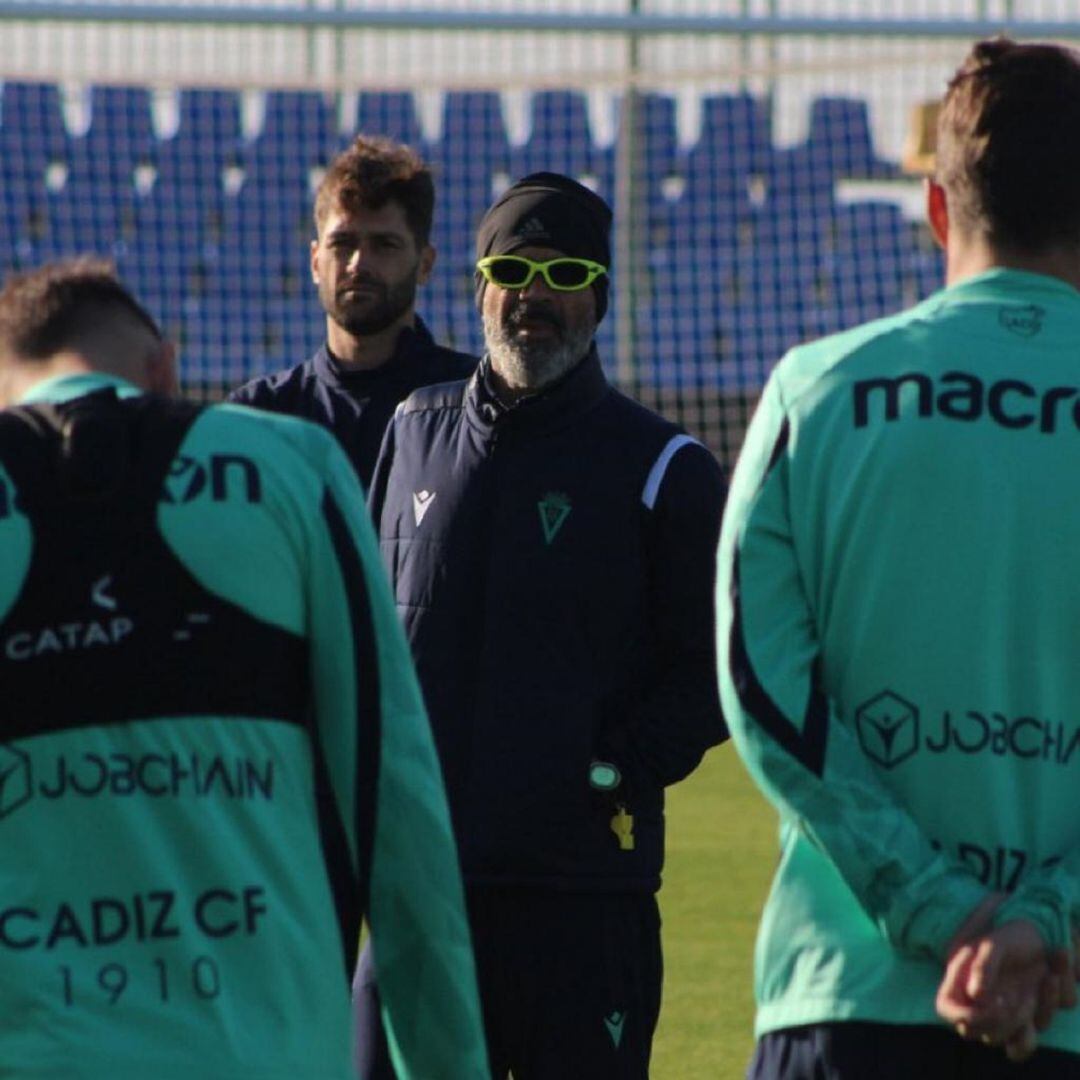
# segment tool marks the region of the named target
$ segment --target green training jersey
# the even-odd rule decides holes
[[[399,1076],[428,1079],[488,1076],[470,943],[441,777],[415,676],[355,474],[331,435],[307,422],[226,405],[200,411],[164,458],[147,503],[144,545],[161,547],[156,566],[176,567],[158,581],[139,580],[140,552],[123,543],[93,546],[112,525],[83,513],[92,535],[72,529],[70,538],[28,509],[32,492],[17,489],[15,461],[0,469],[0,683],[5,689],[0,738],[0,1075],[38,1078],[340,1080],[352,1076],[349,983],[361,915],[367,915],[378,957],[385,1025]],[[112,386],[122,399],[137,397],[133,387],[103,376],[75,376],[39,384],[24,402],[73,402]],[[124,669],[121,658],[141,634],[156,634],[144,668]],[[266,689],[288,684],[281,671],[297,658],[297,702],[275,701]],[[280,650],[280,660],[220,633],[224,626],[245,626],[252,639]],[[75,700],[53,676],[67,664],[92,691]],[[71,566],[45,561],[65,553],[93,567],[73,588]],[[57,610],[44,620],[28,597],[44,596]],[[7,692],[17,684],[29,706],[13,709]],[[94,453],[74,455],[93,472]]]
[[[749,430],[731,490],[718,558],[718,627],[722,701],[738,750],[754,778],[780,811],[781,859],[761,921],[756,951],[757,1033],[828,1020],[937,1023],[934,1000],[949,939],[989,890],[1011,893],[997,919],[1028,916],[1051,944],[1065,945],[1080,893],[1080,815],[1073,810],[1080,774],[1080,666],[1071,652],[1080,634],[1080,504],[1072,490],[1080,471],[1080,293],[1053,277],[996,269],[944,290],[904,313],[792,350],[774,370]],[[1080,1052],[1080,1010],[1059,1014],[1042,1043]]]

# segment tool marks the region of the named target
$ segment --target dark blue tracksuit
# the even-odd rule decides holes
[[[716,688],[713,613],[714,559],[724,492],[721,470],[710,453],[675,427],[610,387],[593,350],[569,375],[548,390],[506,409],[489,390],[485,363],[470,381],[416,391],[398,410],[389,426],[371,489],[372,509],[419,674],[444,771],[468,895],[492,1059],[499,1077],[513,1067],[515,1078],[644,1077],[659,1004],[660,960],[655,899],[663,857],[663,788],[690,773],[706,749],[726,736]],[[625,779],[613,796],[591,791],[587,771],[592,760],[614,761]],[[619,805],[632,817],[632,848],[611,827]]]
[[[371,371],[349,369],[331,355],[325,342],[310,359],[290,369],[259,377],[231,391],[228,401],[311,420],[333,432],[351,460],[366,490],[369,484],[385,428],[398,404],[419,387],[468,377],[476,365],[476,358],[438,345],[419,318],[414,329],[404,329],[399,337],[392,357],[380,367]]]

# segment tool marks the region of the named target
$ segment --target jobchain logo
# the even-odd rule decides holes
[[[883,767],[891,769],[909,758],[917,752],[919,739],[919,711],[917,707],[892,691],[886,690],[873,697],[858,708],[855,715],[858,738],[865,754]]]
[[[274,760],[193,753],[100,754],[96,752],[40,754],[34,763],[29,753],[12,744],[0,745],[0,819],[5,818],[33,799],[53,802],[72,797],[84,799],[103,797],[119,798],[135,796],[184,799],[218,798],[233,801],[272,801],[274,797]]]
[[[987,754],[1024,760],[1035,760],[1058,766],[1068,766],[1075,758],[1080,762],[1080,728],[1076,724],[1028,715],[1010,715],[1000,710],[946,708],[921,717],[919,707],[892,690],[884,690],[857,707],[854,716],[857,735],[864,754],[880,766],[890,770],[907,761],[917,753],[973,755]]]
[[[4,818],[29,801],[32,795],[32,781],[30,757],[26,752],[11,743],[0,745],[0,819]]]

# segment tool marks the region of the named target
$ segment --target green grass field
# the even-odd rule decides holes
[[[661,899],[665,964],[664,999],[651,1067],[652,1080],[734,1080],[743,1076],[753,1046],[752,953],[758,917],[777,858],[777,814],[754,788],[730,743],[712,751],[695,774],[669,792],[667,820],[667,855]]]

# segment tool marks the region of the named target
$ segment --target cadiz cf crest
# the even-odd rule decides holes
[[[538,503],[538,508],[545,541],[548,546],[552,543],[571,511],[571,504],[567,495],[560,493],[547,493]]]

